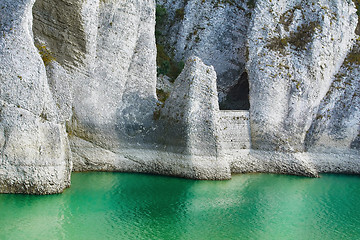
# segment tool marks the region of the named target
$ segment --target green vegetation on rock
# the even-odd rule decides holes
[[[183,20],[184,19],[185,13],[184,8],[179,8],[181,9],[177,9],[175,12],[175,18],[177,18]]]
[[[278,52],[284,53],[285,49],[286,46],[291,45],[294,49],[298,51],[302,50],[306,50],[306,45],[312,41],[314,32],[315,32],[316,28],[319,28],[319,23],[315,21],[314,22],[310,22],[307,24],[303,24],[300,26],[298,26],[297,31],[291,32],[290,32],[289,36],[283,38],[275,37],[269,40],[269,43],[265,46],[268,48],[275,51],[280,51]]]
[[[45,66],[49,65],[52,61],[55,61],[55,59],[52,54],[50,50],[44,45],[37,44],[36,46],[40,54]]]
[[[249,9],[251,9],[255,8],[256,4],[256,0],[249,0],[248,2],[247,0],[247,5]]]
[[[166,10],[162,5],[156,5],[156,27],[155,31],[157,52],[157,60],[156,58],[157,66],[157,75],[166,75],[171,78],[169,79],[173,82],[181,72],[184,66],[184,61],[177,61],[173,58],[173,54],[170,47],[166,43],[166,39],[163,33],[165,27],[167,23],[172,22],[168,18],[169,15]],[[177,9],[175,13],[175,20],[182,20],[184,17],[184,8],[180,9]]]
[[[352,49],[348,54],[344,61],[344,63],[348,68],[352,68],[352,65],[360,65],[360,37],[355,43]]]
[[[165,92],[165,91],[161,89],[157,89],[156,91],[158,98],[159,101],[163,103],[167,100],[170,95],[170,93],[169,92]]]
[[[360,0],[353,0],[354,3],[357,9],[357,14],[360,18]]]

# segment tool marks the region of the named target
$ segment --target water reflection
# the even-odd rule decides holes
[[[250,174],[234,176],[231,181],[198,181],[149,175],[114,173],[75,173],[73,177],[72,187],[60,195],[48,196],[0,195],[0,239],[152,239],[320,239],[360,239],[360,177],[353,176],[325,175],[318,179],[278,175]]]
[[[0,195],[0,239],[45,239],[50,236],[58,238],[62,238],[65,234],[62,226],[66,209],[63,199],[55,196],[45,196],[41,197],[37,196],[19,195]],[[37,228],[34,232],[34,227]]]

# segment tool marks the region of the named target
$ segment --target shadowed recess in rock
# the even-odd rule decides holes
[[[239,80],[236,85],[235,85],[231,88],[230,89],[224,101],[220,103],[220,110],[249,110],[250,108],[249,95],[249,85],[248,76],[247,72],[244,72],[241,76]]]

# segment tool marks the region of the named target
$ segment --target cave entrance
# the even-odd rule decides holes
[[[224,101],[223,101],[219,104],[220,110],[249,110],[250,108],[249,95],[249,86],[248,75],[246,71],[244,71],[236,84],[232,87],[231,87],[226,96]]]

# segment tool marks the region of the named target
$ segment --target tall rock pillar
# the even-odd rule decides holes
[[[60,123],[47,81],[44,63],[34,45],[32,33],[32,6],[36,0],[2,0],[0,4],[0,121],[0,193],[16,193],[45,194],[62,192],[70,183],[71,164],[69,146],[66,135],[64,124]]]

